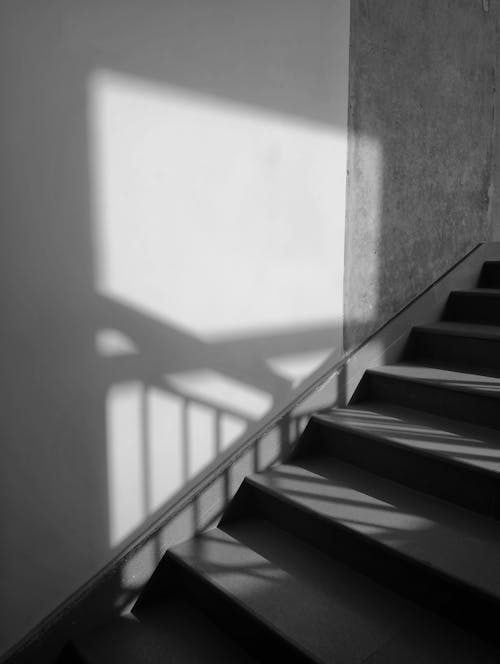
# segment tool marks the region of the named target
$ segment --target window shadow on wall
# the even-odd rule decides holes
[[[0,649],[9,647],[108,561],[171,504],[187,482],[193,482],[217,456],[253,433],[342,354],[341,293],[337,292],[336,260],[343,255],[343,218],[331,219],[341,233],[337,245],[325,214],[343,207],[335,197],[317,201],[346,165],[323,153],[320,140],[309,150],[309,136],[342,136],[346,126],[347,10],[345,2],[228,2],[221,0],[186,2],[48,2],[41,6],[22,0],[4,3],[0,11],[1,74],[5,100],[0,125],[2,172],[5,184],[2,196],[4,317],[3,333],[4,457],[1,497],[4,506],[3,615],[9,616],[3,626]],[[207,302],[195,302],[176,317],[148,305],[141,308],[139,290],[127,299],[116,275],[133,275],[138,265],[103,268],[103,247],[111,236],[96,230],[96,216],[106,220],[113,210],[98,213],[89,88],[94,76],[102,71],[212,100],[249,117],[271,118],[271,128],[291,125],[302,137],[295,152],[280,152],[289,134],[282,135],[273,154],[271,136],[256,132],[267,155],[267,176],[251,184],[264,203],[251,211],[254,231],[246,234],[240,255],[273,238],[264,262],[245,281],[245,300],[238,305],[233,292],[222,324],[212,322],[223,308],[224,298],[218,300],[219,311],[208,308],[206,335],[195,315]],[[132,488],[121,509],[129,523],[118,531],[110,507],[111,481],[121,482],[109,464],[113,453],[128,464],[121,489]],[[272,454],[255,443],[248,470],[260,468],[284,452],[303,420],[284,420]],[[200,496],[187,509],[193,531],[216,519],[220,501]],[[127,602],[129,589],[111,572],[96,617]],[[176,460],[179,470],[166,490],[165,450],[159,442],[175,429],[180,437]],[[331,167],[319,189],[312,186],[300,200],[301,178],[319,166]],[[139,219],[143,209],[130,210],[138,200],[126,186],[117,193],[127,217]],[[213,252],[211,264],[228,258],[200,225],[204,245]],[[155,555],[188,532],[174,524],[163,538]],[[143,187],[158,192],[155,172],[146,168]],[[227,501],[241,476],[222,480]],[[301,274],[306,280],[313,265],[319,280],[300,290]],[[110,452],[111,431],[122,432],[126,454],[117,437]],[[272,304],[264,311],[257,306],[266,290]],[[204,450],[190,448],[198,431]],[[196,277],[200,284],[214,276],[201,270]],[[212,197],[228,196],[223,181]],[[183,292],[180,284],[164,284],[170,292]],[[295,262],[297,288],[289,288]],[[288,315],[280,326],[277,305]],[[139,135],[154,143],[145,126]],[[210,210],[202,206],[198,214],[210,217]],[[286,257],[286,269],[274,271]],[[126,413],[118,426],[115,414]],[[178,250],[191,251],[188,242]]]

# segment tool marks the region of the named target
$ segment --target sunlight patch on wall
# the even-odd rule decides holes
[[[107,458],[110,526],[110,543],[115,544],[123,539],[142,523],[146,512],[144,492],[144,450],[142,404],[142,389],[139,383],[129,383],[112,386],[108,394],[106,414],[108,439],[107,448]]]
[[[251,419],[258,419],[265,415],[272,405],[272,397],[261,390],[226,376],[214,370],[204,369],[203,370],[174,374],[169,374],[166,378],[168,383],[180,390],[187,396],[200,400],[222,410]]]
[[[192,476],[199,472],[211,461],[215,458],[217,452],[216,435],[216,415],[213,409],[201,404],[194,402],[187,403],[187,421],[188,429],[186,439],[186,449],[189,475]]]
[[[342,314],[342,288],[344,243],[346,131],[192,93],[178,88],[154,84],[109,71],[95,71],[90,80],[90,117],[98,291],[205,338],[247,331],[339,322]]]
[[[195,375],[178,376],[176,389],[148,387],[139,382],[117,383],[109,389],[106,402],[108,482],[111,544],[115,546],[127,538],[140,525],[177,494],[182,488],[240,436],[246,431],[249,419],[234,414],[232,407],[222,405],[221,398],[230,383],[224,381],[224,377],[201,372],[198,384]],[[234,382],[235,394],[232,398],[233,405],[245,394],[252,399],[252,389],[245,392],[243,386]],[[254,398],[252,414],[256,417],[256,406],[270,405],[264,401],[264,395],[258,394]],[[210,405],[208,398],[216,404]]]
[[[97,331],[95,341],[96,349],[98,354],[104,357],[109,357],[134,354],[138,352],[135,343],[119,330],[111,329],[102,329]]]
[[[322,350],[275,357],[267,359],[267,363],[270,367],[277,375],[290,380],[292,387],[297,387],[312,374],[319,369],[324,362],[332,353],[332,348]]]
[[[183,409],[184,403],[182,398],[164,391],[153,388],[149,390],[148,414],[149,418],[148,426],[149,440],[144,442],[149,446],[148,456],[150,465],[148,495],[149,501],[148,510],[153,511],[157,509],[182,488],[188,474],[186,466],[184,432],[185,422]]]
[[[330,353],[342,350],[343,269],[347,130],[203,95],[105,70],[94,72],[89,81],[89,124],[96,269],[95,286],[112,326],[97,333],[96,350],[101,357],[113,357],[106,405],[111,545],[119,545],[170,502],[223,451],[282,406],[293,390],[313,373]],[[332,329],[332,337],[319,341],[318,330]],[[123,383],[122,366],[133,379]],[[304,351],[290,355],[291,348]]]
[[[244,433],[247,427],[247,423],[243,420],[232,415],[222,414],[220,421],[220,448],[223,450],[230,446],[234,442]]]

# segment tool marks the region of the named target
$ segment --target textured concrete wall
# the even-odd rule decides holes
[[[498,47],[500,36],[500,8],[498,2],[493,5],[495,26],[495,41],[497,46],[495,50],[495,101],[494,134],[493,168],[492,183],[492,190],[490,212],[492,238],[495,242],[500,240],[500,171],[499,167],[500,163],[500,112],[498,108],[500,79],[500,50]]]
[[[351,9],[350,91],[350,133],[345,281],[345,341],[347,348],[357,344],[426,287],[476,243],[489,238],[490,230],[488,215],[491,177],[493,124],[494,120],[495,8],[492,2],[488,12],[480,0],[383,0],[354,0]]]

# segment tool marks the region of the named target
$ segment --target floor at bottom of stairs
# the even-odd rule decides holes
[[[143,611],[140,619],[129,613],[119,617],[87,635],[79,636],[64,653],[60,660],[61,664],[189,664],[209,662],[226,663],[256,664],[256,660],[249,655],[219,628],[201,611],[187,599],[175,594]]]

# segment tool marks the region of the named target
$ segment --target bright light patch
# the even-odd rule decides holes
[[[183,415],[183,399],[175,395],[155,389],[149,389],[148,394],[149,468],[149,485],[148,490],[150,510],[156,510],[179,490],[187,479],[187,469],[185,465],[184,449],[186,444]]]
[[[138,352],[137,348],[133,341],[120,331],[113,329],[103,329],[97,331],[95,340],[97,353],[104,357],[108,357],[133,354]]]
[[[179,88],[156,85],[105,70],[93,73],[89,86],[94,183],[98,290],[156,318],[169,321],[204,338],[255,330],[310,326],[341,321],[344,241],[346,140],[346,129],[324,126],[188,92]]]
[[[234,416],[225,414],[221,416],[220,427],[220,438],[221,449],[224,449],[228,447],[234,442],[245,432],[247,425],[245,421]]]
[[[211,409],[196,403],[188,403],[187,410],[188,440],[187,442],[188,466],[189,477],[192,477],[202,470],[207,464],[215,458],[217,450],[215,412]]]
[[[108,393],[106,406],[107,428],[107,458],[110,516],[110,534],[111,544],[115,545],[132,532],[142,521],[147,513],[144,497],[144,454],[146,442],[143,438],[142,385],[135,383],[114,385]]]
[[[282,356],[268,359],[267,362],[270,367],[277,375],[290,380],[292,387],[296,387],[318,369],[332,352],[332,348],[318,351]]]
[[[148,517],[178,495],[190,480],[247,431],[284,405],[288,385],[271,372],[296,386],[313,373],[333,350],[342,348],[343,273],[347,129],[279,113],[107,71],[95,71],[89,79],[89,121],[97,294],[128,309],[135,329],[144,331],[141,349],[152,331],[151,358],[146,351],[144,368],[139,355],[131,365],[150,370],[149,363],[165,338],[164,384],[121,383],[111,388],[107,398],[108,462],[111,542],[114,546],[132,534]],[[137,354],[138,349],[123,329],[101,329],[96,336],[96,351],[103,357]],[[253,361],[261,368],[268,362],[264,390],[251,383]],[[302,344],[311,352],[290,356],[290,331]],[[315,331],[332,328],[332,342],[311,342]],[[175,369],[167,364],[175,352]],[[347,93],[341,84],[338,95]],[[187,358],[191,346],[197,351]]]
[[[230,378],[216,371],[206,369],[198,371],[175,374],[169,374],[166,378],[167,382],[188,397],[197,398],[210,405],[221,410],[253,419],[258,419],[267,413],[272,405],[272,399],[270,395],[256,388]]]

